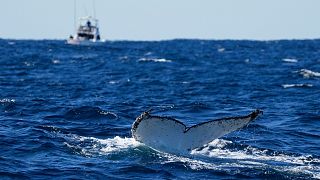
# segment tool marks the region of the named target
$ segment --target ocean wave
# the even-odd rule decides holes
[[[109,84],[118,84],[120,82],[118,81],[109,81]]]
[[[84,54],[76,54],[71,56],[72,60],[73,59],[88,60],[98,58],[98,55],[94,53],[88,53]]]
[[[306,87],[309,88],[314,86],[311,84],[283,84],[282,87],[285,88],[293,88],[297,87],[302,88]]]
[[[169,63],[173,61],[171,60],[170,60],[162,58],[141,58],[137,61],[142,62],[148,62],[149,61],[154,62]]]
[[[241,150],[238,149],[234,150],[226,148],[224,148],[228,145],[232,144],[233,142],[225,140],[220,139],[216,139],[208,144],[207,146],[199,150],[193,150],[192,153],[194,155],[200,155],[209,157],[224,158],[242,160],[257,160],[261,162],[274,161],[282,162],[290,164],[303,165],[307,163],[320,163],[320,159],[315,158],[311,158],[308,156],[296,156],[288,155],[281,153],[274,152],[270,152],[270,150],[264,149],[263,150],[259,149],[249,146]]]
[[[320,178],[319,164],[320,152],[317,148],[319,143],[319,111],[317,105],[320,96],[318,92],[320,85],[319,46],[320,40],[266,41],[216,41],[182,40],[142,42],[122,41],[111,41],[100,47],[65,46],[64,41],[26,41],[0,39],[1,49],[0,102],[0,136],[2,140],[1,169],[3,173],[22,174],[25,179],[31,178],[42,179],[48,177],[84,179],[89,177],[123,179],[134,177],[145,179],[151,178],[172,179],[167,173],[173,174],[176,179],[206,179],[233,179],[237,178],[248,179],[305,179]],[[261,107],[267,110],[264,121],[257,121],[242,130],[229,135],[216,142],[198,149],[187,156],[168,154],[156,151],[142,144],[136,145],[130,134],[131,124],[142,111],[152,107],[155,113],[182,119],[189,125],[197,124],[218,116],[232,116],[245,111],[251,107]],[[7,42],[16,42],[9,46]],[[265,138],[254,138],[258,135]],[[22,161],[16,164],[15,159]],[[296,60],[282,60],[290,58]],[[284,106],[290,108],[288,112]]]
[[[55,59],[51,61],[53,62],[51,63],[56,64],[60,64],[60,60],[56,59]]]
[[[124,152],[129,151],[140,146],[144,145],[134,140],[134,138],[129,138],[125,137],[123,138],[118,136],[112,137],[114,138],[101,139],[93,137],[87,137],[74,134],[66,134],[58,132],[54,132],[56,136],[65,139],[65,140],[64,144],[75,153],[80,155],[89,157],[105,155],[105,156],[117,154],[117,153],[120,154]]]
[[[297,174],[302,173],[311,176],[315,178],[320,176],[320,159],[316,157],[305,155],[296,155],[288,154],[277,152],[272,152],[271,150],[254,148],[255,147],[248,146],[242,150],[225,148],[229,146],[234,142],[221,139],[216,139],[208,144],[206,147],[196,150],[198,149],[192,151],[192,154],[197,156],[204,157],[219,159],[227,159],[237,163],[233,164],[237,167],[245,166],[253,168],[264,168],[268,167],[279,171],[283,171],[289,173]]]
[[[225,50],[225,48],[218,48],[217,51],[220,52],[224,52]]]
[[[289,58],[286,58],[282,59],[282,61],[292,63],[296,63],[299,61],[297,59]]]
[[[93,156],[121,154],[120,158],[123,158],[123,152],[130,153],[125,156],[132,156],[135,149],[139,149],[140,154],[135,154],[135,156],[147,156],[155,158],[157,162],[164,165],[169,164],[173,165],[177,163],[182,163],[189,168],[193,170],[201,170],[205,169],[209,170],[230,171],[235,168],[242,169],[253,169],[263,171],[267,168],[276,172],[281,172],[295,176],[305,175],[306,176],[316,178],[320,177],[320,160],[319,158],[306,155],[295,155],[276,152],[271,152],[271,150],[254,148],[255,147],[248,146],[243,149],[231,148],[234,142],[221,139],[217,139],[211,142],[204,147],[192,151],[190,156],[181,156],[158,151],[147,147],[133,138],[124,138],[117,136],[113,138],[101,139],[67,134],[69,135],[64,135],[67,140],[64,144],[75,152],[84,156]],[[155,156],[150,154],[157,154]]]
[[[2,104],[3,102],[3,104],[8,103],[14,103],[17,101],[14,99],[3,98],[5,99],[0,99],[0,103]]]
[[[3,107],[5,112],[7,112],[13,110],[16,104],[16,100],[15,99],[3,98],[4,99],[0,99],[0,108]]]
[[[91,119],[95,120],[103,118],[103,119],[107,119],[111,120],[118,119],[118,115],[115,113],[103,110],[101,108],[97,107],[86,106],[82,106],[82,107],[73,108],[61,115],[60,114],[56,115],[48,115],[43,118],[47,120],[53,119],[57,119],[76,120],[86,120]]]
[[[116,113],[105,111],[98,107],[84,106],[81,107],[77,108],[74,108],[65,113],[63,117],[66,119],[89,119],[102,118],[113,119],[117,119],[118,117]]]
[[[299,73],[302,75],[303,75],[304,78],[316,77],[320,77],[320,73],[319,72],[315,72],[307,69],[301,69]]]

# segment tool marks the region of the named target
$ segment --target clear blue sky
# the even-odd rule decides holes
[[[320,0],[95,0],[97,17],[100,21],[101,34],[104,39],[117,40],[156,40],[180,38],[215,39],[255,39],[259,40],[280,39],[293,39],[320,38]],[[0,11],[0,18],[1,22],[0,31],[0,38],[29,39],[64,39],[74,32],[73,18],[74,16],[74,4],[73,0],[1,0]],[[80,16],[87,14],[92,14],[92,0],[77,0],[77,15]]]

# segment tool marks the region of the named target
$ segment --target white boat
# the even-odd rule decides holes
[[[93,5],[93,12],[94,16],[87,16],[79,18],[78,22],[78,26],[76,23],[77,15],[77,0],[74,0],[74,23],[75,33],[74,35],[70,35],[68,41],[67,39],[67,44],[78,45],[97,45],[102,44],[106,40],[102,40],[100,36],[99,26],[98,19],[94,18],[96,17],[95,8],[95,2],[94,0],[92,1]]]
[[[83,17],[79,19],[79,24],[77,29],[75,35],[70,35],[69,39],[67,41],[68,44],[77,45],[97,45],[102,43],[106,41],[102,40],[101,39],[99,29],[98,21],[97,19],[90,16],[86,16],[88,17]]]

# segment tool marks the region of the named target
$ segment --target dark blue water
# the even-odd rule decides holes
[[[239,179],[258,178],[299,179],[320,178],[320,40],[268,41],[220,41],[178,40],[154,42],[137,42],[123,41],[107,42],[101,46],[91,47],[66,45],[64,41],[30,41],[0,40],[0,178],[57,178],[104,179],[108,178],[121,179]],[[264,115],[248,126],[193,151],[189,158],[155,151],[133,140],[130,133],[131,125],[138,115],[149,108],[153,108],[153,114],[171,116],[191,125],[208,120],[230,116],[245,115],[257,108],[264,110]]]

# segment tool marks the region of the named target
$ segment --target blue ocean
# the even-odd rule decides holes
[[[278,41],[210,40],[126,41],[109,41],[99,46],[77,46],[67,45],[63,40],[9,40],[1,39],[0,47],[0,179],[196,179],[320,179],[320,40],[282,40]],[[215,119],[246,115],[256,109],[264,110],[264,114],[245,127],[213,141],[191,152],[190,156],[183,156],[157,151],[134,140],[131,135],[131,125],[140,114],[151,109],[152,115],[167,116],[180,120],[188,126]]]

